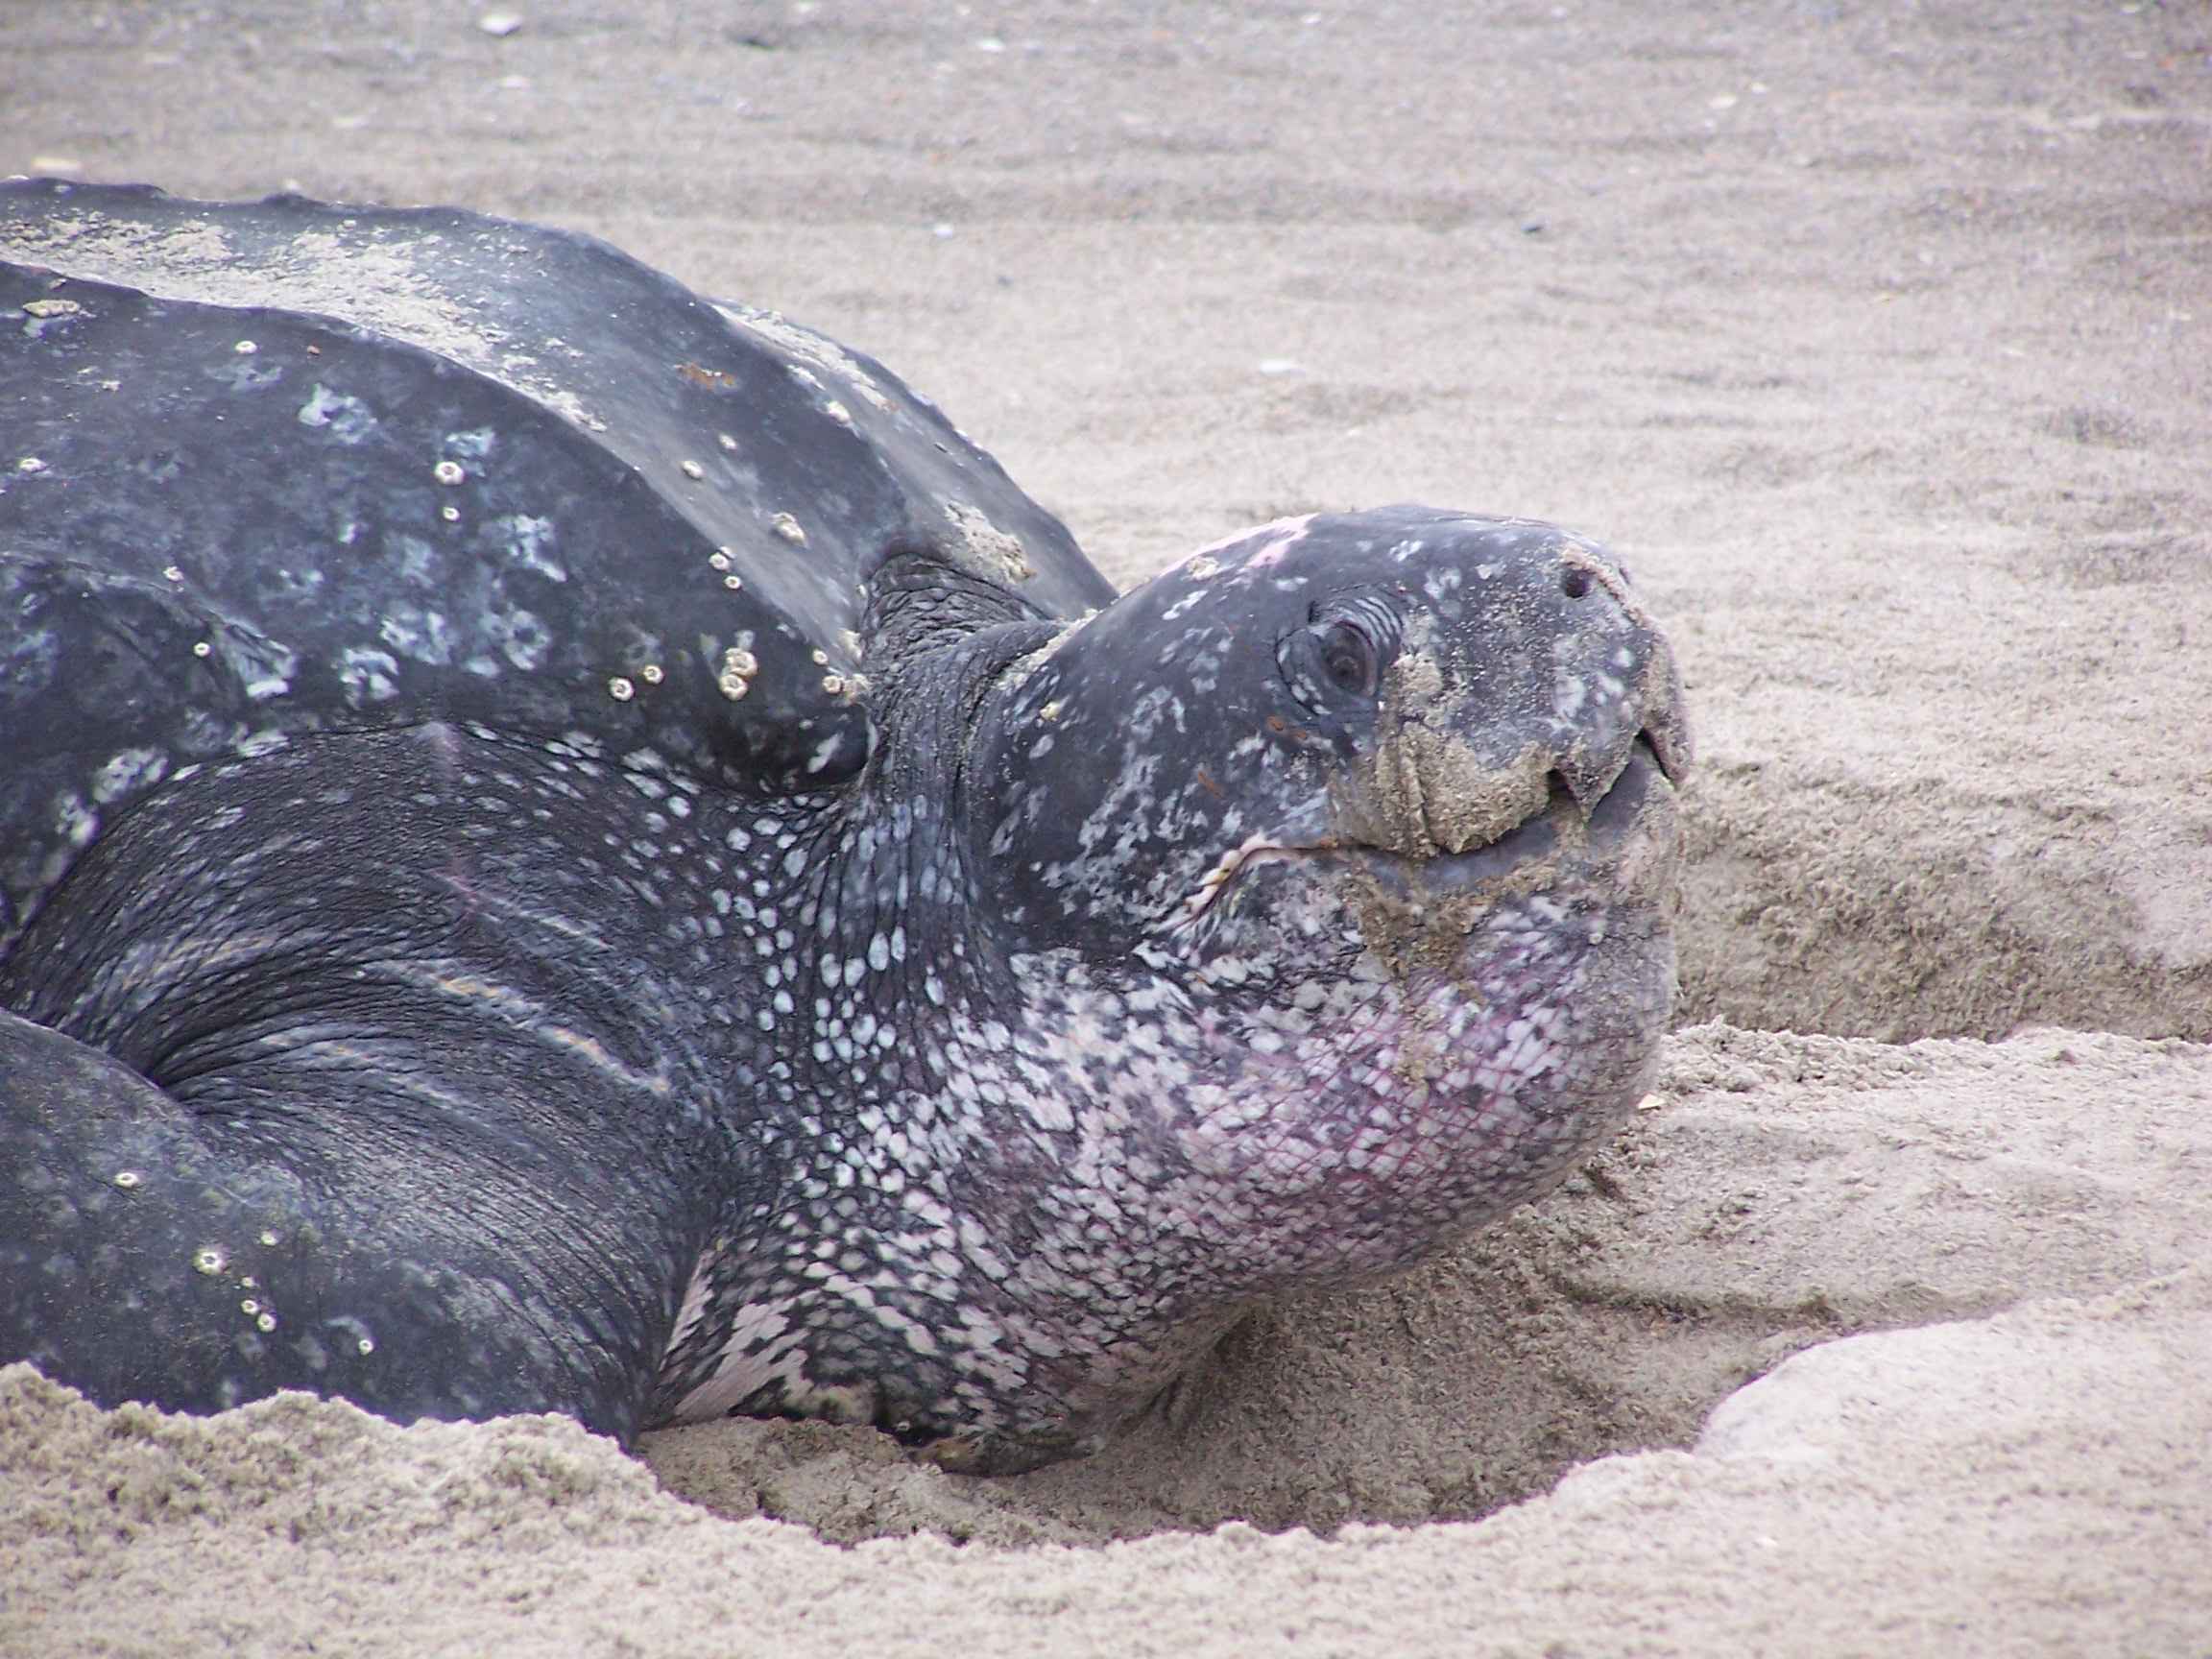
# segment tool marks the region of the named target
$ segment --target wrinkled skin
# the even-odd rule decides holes
[[[1569,598],[1561,573],[1598,556],[1548,528],[1397,511],[1261,532],[1177,568],[1067,632],[923,561],[873,641],[882,740],[848,790],[765,804],[460,728],[316,737],[176,780],[97,844],[0,971],[13,1041],[4,1085],[19,1197],[11,1196],[8,1348],[95,1392],[204,1408],[306,1385],[402,1417],[564,1408],[611,1432],[736,1410],[876,1420],[956,1468],[1002,1472],[1090,1450],[1253,1301],[1284,1288],[1401,1268],[1559,1178],[1642,1091],[1667,1013],[1679,716],[1671,662],[1613,575]],[[1556,777],[1524,822],[1463,852],[1388,846],[1385,757],[1412,732],[1460,764],[1551,757]],[[573,848],[611,841],[603,867],[579,869]]]
[[[9,266],[0,385],[29,452],[0,483],[0,1360],[27,1358],[97,1398],[207,1410],[298,1386],[403,1419],[560,1409],[611,1435],[737,1410],[876,1422],[955,1470],[1003,1473],[1093,1450],[1255,1301],[1407,1266],[1564,1175],[1645,1089],[1671,998],[1676,790],[1688,754],[1672,658],[1605,554],[1551,526],[1400,508],[1271,524],[1204,550],[1113,603],[1062,529],[883,370],[765,315],[706,305],[599,243],[452,211],[224,204],[39,182],[0,188],[1,229],[52,257],[180,258],[197,300]],[[395,294],[438,322],[439,351],[378,333]],[[586,334],[617,302],[633,326]]]
[[[947,1018],[902,1024],[899,1082],[856,1065],[849,1082],[888,1122],[927,1125],[926,1147],[871,1133],[842,1154],[865,1244],[807,1284],[780,1273],[773,1236],[721,1246],[742,1268],[715,1281],[714,1302],[749,1311],[677,1345],[675,1414],[779,1406],[875,1418],[958,1468],[1003,1471],[1091,1449],[1243,1308],[1274,1291],[1403,1268],[1557,1180],[1643,1090],[1671,994],[1675,788],[1686,745],[1672,661],[1604,556],[1549,527],[1398,510],[1265,527],[1198,555],[1048,643],[1013,622],[895,678],[885,763],[872,779],[902,873],[916,849],[962,900],[942,909],[918,1004]],[[1412,791],[1430,804],[1422,824],[1459,825],[1484,788],[1508,810],[1449,843],[1392,841]],[[949,790],[908,720],[943,718],[949,701],[971,734]],[[847,885],[847,902],[886,908],[881,872]]]

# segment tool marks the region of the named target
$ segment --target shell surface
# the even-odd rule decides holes
[[[213,204],[149,190],[30,180],[0,186],[0,608],[14,620],[0,666],[0,722],[12,753],[0,791],[0,947],[106,818],[179,766],[283,734],[464,719],[527,737],[583,735],[615,756],[640,752],[722,785],[771,795],[832,784],[857,772],[872,742],[867,713],[850,694],[867,582],[890,549],[926,547],[1018,594],[1043,614],[1072,616],[1113,596],[1059,522],[880,365],[771,313],[710,301],[590,236],[453,209],[339,207],[293,197]]]

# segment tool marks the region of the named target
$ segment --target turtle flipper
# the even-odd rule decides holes
[[[119,1061],[56,1031],[0,1012],[0,1134],[11,1152],[0,1185],[0,1361],[25,1359],[107,1405],[135,1400],[177,1410],[219,1410],[287,1388],[342,1396],[392,1419],[470,1419],[516,1412],[559,1410],[627,1442],[640,1425],[635,1361],[559,1338],[491,1237],[439,1226],[436,1202],[410,1205],[398,1195],[325,1191],[285,1163],[226,1154],[204,1125]]]
[[[634,1433],[696,1248],[701,1208],[731,1171],[711,1154],[683,993],[692,958],[621,929],[636,896],[597,872],[551,855],[635,797],[628,784],[554,772],[566,796],[533,781],[551,757],[447,728],[320,736],[180,775],[141,802],[83,856],[0,970],[0,1362],[25,1358],[99,1399],[210,1410],[289,1387],[343,1396],[398,1420],[558,1409],[625,1440]]]

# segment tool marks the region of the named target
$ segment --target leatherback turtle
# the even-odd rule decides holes
[[[957,1470],[1006,1472],[1091,1450],[1257,1300],[1407,1266],[1560,1178],[1645,1088],[1671,999],[1676,788],[1688,753],[1673,660],[1612,558],[1547,524],[1407,507],[1285,519],[1207,546],[1118,599],[1057,521],[880,365],[769,313],[706,301],[592,238],[451,210],[186,202],[154,191],[28,180],[0,192],[0,1358],[27,1358],[95,1397],[204,1410],[304,1387],[400,1419],[557,1409],[611,1434],[730,1412],[874,1421]]]

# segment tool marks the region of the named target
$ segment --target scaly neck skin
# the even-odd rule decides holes
[[[1017,988],[974,902],[973,851],[958,829],[959,769],[974,710],[1005,666],[1050,637],[1053,625],[1013,614],[996,590],[948,591],[925,581],[876,628],[868,663],[879,737],[870,768],[832,811],[803,812],[781,802],[735,814],[757,877],[733,916],[724,996],[740,1030],[753,1026],[758,1060],[733,1068],[737,1135],[757,1141],[759,1166],[773,1174],[709,1242],[680,1311],[654,1410],[681,1421],[732,1411],[793,1411],[925,1428],[941,1403],[979,1408],[962,1334],[988,1315],[1002,1252],[1021,1248],[995,1231],[1021,1201],[971,1190],[1000,1129],[972,1097],[957,1026],[978,1009],[1016,1019]]]
[[[684,1305],[656,1402],[657,1414],[678,1419],[778,1409],[877,1422],[920,1441],[965,1430],[1059,1432],[1070,1452],[1090,1433],[1069,1406],[1118,1369],[1118,1400],[1165,1380],[1209,1330],[1170,1346],[1160,1330],[1179,1314],[1187,1274],[1145,1190],[1166,1159],[1177,1182],[1195,1175],[1174,1146],[1142,1147],[1150,1131],[1084,1071],[1117,1068],[1114,1036],[1087,1059],[1070,1048],[1083,1040],[1090,970],[1072,951],[1009,955],[996,916],[974,902],[982,849],[966,819],[964,770],[976,711],[1010,667],[1053,637],[1053,625],[985,613],[967,628],[916,605],[884,630],[909,649],[872,651],[869,665],[880,735],[871,766],[836,814],[781,827],[764,811],[749,854],[778,881],[773,902],[752,902],[731,950],[730,1005],[759,1027],[766,1066],[755,1125],[762,1166],[781,1174],[711,1239]],[[743,981],[762,941],[770,952],[757,988]]]
[[[1357,924],[1324,887],[1301,886],[1271,902],[1267,930],[1304,904],[1312,924],[1286,956],[1280,932],[1243,938],[1229,922],[1195,942],[1090,937],[1057,946],[976,902],[990,850],[971,814],[975,714],[1053,631],[1021,622],[940,631],[877,681],[878,757],[836,813],[759,819],[752,857],[777,879],[776,903],[756,905],[729,953],[734,970],[761,954],[770,984],[731,983],[731,1006],[760,1026],[767,1070],[755,1120],[762,1166],[781,1173],[710,1241],[681,1313],[656,1404],[668,1419],[781,1410],[880,1423],[964,1467],[1008,1470],[1093,1446],[1253,1300],[1283,1285],[1401,1266],[1483,1205],[1527,1195],[1512,1172],[1429,1170],[1429,1145],[1462,1143],[1469,1068],[1432,1064],[1466,998],[1460,986],[1393,978],[1364,953]],[[1573,977],[1531,945],[1501,952],[1495,1008],[1518,1006],[1533,981]],[[1437,1209],[1431,1227],[1398,1202],[1395,1188],[1417,1179]],[[1500,1026],[1477,1042],[1494,1054],[1522,1040]]]
[[[1672,961],[1663,903],[1675,839],[1667,769],[1675,697],[1661,642],[1593,571],[1606,568],[1547,529],[1415,513],[1270,526],[1193,559],[1065,632],[940,563],[894,558],[876,582],[864,659],[885,736],[813,872],[800,929],[824,949],[801,964],[810,1024],[781,1039],[806,1073],[782,1191],[709,1252],[663,1395],[677,1415],[779,1408],[880,1421],[963,1468],[1012,1470],[1093,1445],[1240,1307],[1280,1289],[1403,1267],[1560,1177],[1638,1094],[1664,1025]],[[1378,795],[1420,820],[1413,835],[1350,809]]]

